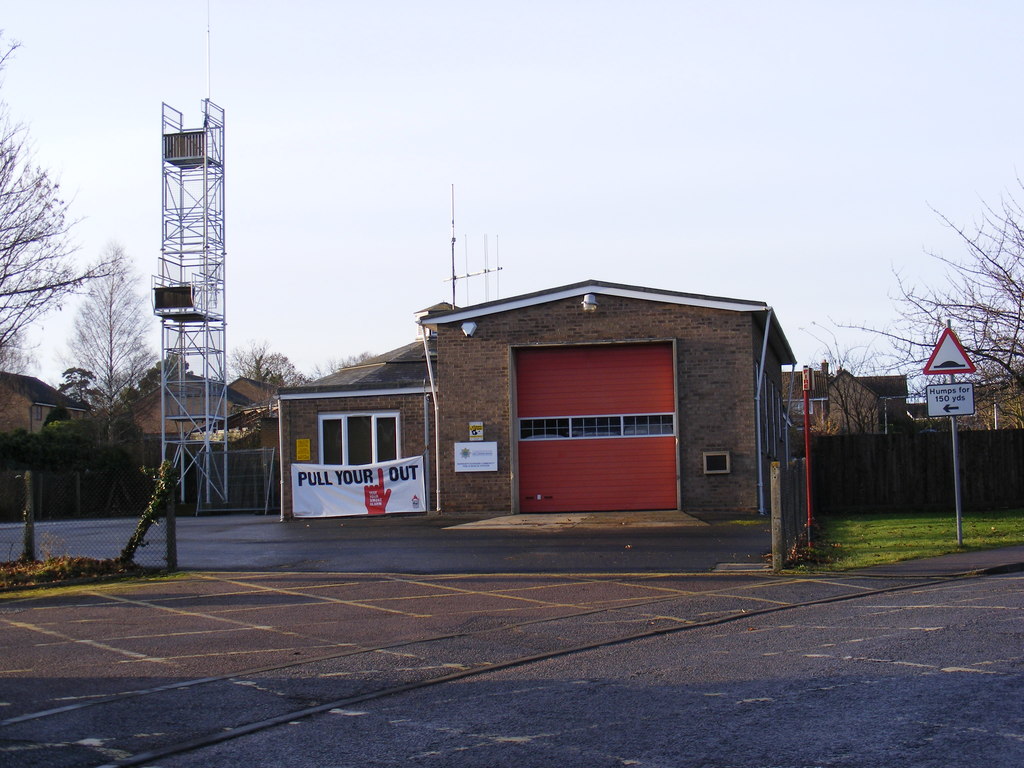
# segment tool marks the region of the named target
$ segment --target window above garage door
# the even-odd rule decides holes
[[[520,419],[520,440],[597,438],[618,437],[636,437],[658,435],[674,435],[675,430],[674,414],[660,414],[621,415]]]

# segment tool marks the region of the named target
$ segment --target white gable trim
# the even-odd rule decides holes
[[[550,292],[533,295],[480,307],[471,307],[427,321],[421,320],[421,324],[434,325],[453,323],[487,315],[520,309],[570,298],[581,297],[588,293],[673,304],[743,312],[765,311],[769,306],[760,302],[735,300],[731,299],[646,291],[622,286],[612,286],[597,284],[584,284]]]
[[[368,397],[394,395],[424,394],[430,391],[428,387],[407,387],[399,388],[368,390],[352,390],[296,393],[279,394],[279,400],[299,400]]]

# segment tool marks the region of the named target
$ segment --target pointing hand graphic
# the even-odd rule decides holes
[[[392,491],[384,488],[384,476],[382,468],[378,468],[378,483],[373,485],[368,485],[364,486],[364,501],[368,514],[384,514],[386,511],[386,507]]]

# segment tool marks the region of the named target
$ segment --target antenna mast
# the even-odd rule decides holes
[[[498,262],[493,269],[489,264],[488,242],[486,233],[483,241],[484,257],[484,270],[469,273],[468,264],[469,260],[468,241],[467,237],[465,254],[466,264],[466,273],[462,275],[457,274],[456,267],[456,257],[455,252],[456,244],[454,183],[451,187],[451,225],[452,229],[451,242],[451,276],[446,281],[451,281],[451,306],[456,307],[457,287],[457,281],[461,279],[467,279],[478,276],[483,276],[485,281],[485,300],[490,301],[490,290],[488,278],[491,273],[499,273],[503,269],[500,265],[500,256]],[[467,282],[466,300],[469,304],[468,286]],[[496,251],[498,241],[496,235]],[[500,281],[498,294],[500,297]]]
[[[206,42],[206,80],[207,100],[212,99],[211,64],[211,11],[210,0],[207,0],[207,19]]]
[[[455,218],[455,210],[454,183],[451,186],[451,223],[452,227],[451,246],[451,271],[452,293],[452,307],[456,307],[456,283],[457,279],[456,272],[455,251],[456,241]]]

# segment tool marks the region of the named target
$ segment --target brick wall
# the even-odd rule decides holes
[[[18,393],[13,392],[5,388],[0,388],[0,431],[5,432],[21,429],[31,432],[37,432],[41,426],[41,422],[35,423],[32,412],[32,401]]]
[[[441,410],[441,509],[446,513],[516,510],[514,473],[513,406],[514,379],[513,350],[521,345],[608,343],[631,341],[668,340],[675,341],[678,395],[679,469],[683,509],[757,510],[757,454],[755,446],[755,363],[761,356],[761,334],[750,313],[678,305],[602,295],[596,312],[583,312],[578,297],[476,318],[477,328],[472,338],[464,336],[458,323],[438,327],[438,385]],[[484,421],[485,440],[498,443],[499,461],[498,472],[454,473],[454,443],[467,440],[470,421]],[[733,471],[726,475],[703,475],[702,452],[709,450],[730,450]],[[770,360],[766,370],[778,386],[781,378],[777,360]]]
[[[292,517],[291,466],[295,461],[296,440],[308,438],[311,442],[311,459],[308,463],[316,463],[319,457],[320,439],[318,424],[318,414],[325,413],[399,411],[401,451],[402,458],[424,454],[424,396],[420,394],[405,394],[384,396],[319,398],[311,399],[284,399],[280,401],[281,447],[283,478],[282,495],[282,509],[285,517]],[[427,466],[428,483],[428,495],[432,488],[433,468]]]

